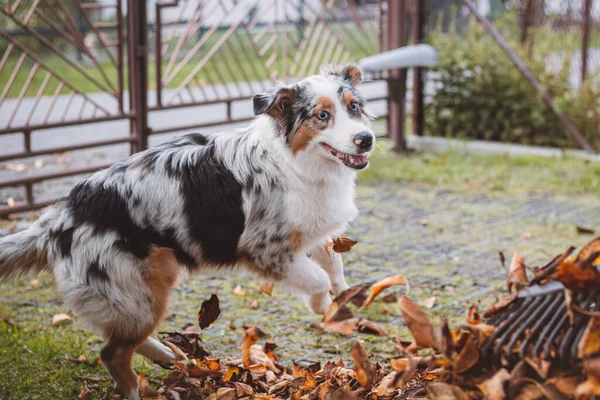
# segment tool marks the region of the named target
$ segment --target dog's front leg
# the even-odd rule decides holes
[[[297,293],[307,304],[312,311],[318,314],[323,314],[332,302],[329,296],[330,286],[330,281],[326,272],[314,261],[305,254],[295,254],[293,260],[288,264],[280,281],[282,285],[291,291]]]
[[[331,289],[335,297],[350,287],[345,281],[343,261],[341,255],[330,249],[327,252],[326,247],[328,241],[322,241],[310,252],[311,256],[327,273],[331,282]]]

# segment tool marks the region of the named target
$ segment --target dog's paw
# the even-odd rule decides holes
[[[307,306],[316,314],[323,315],[328,308],[332,303],[332,301],[328,293],[323,293],[325,294],[320,294],[309,296],[306,299]]]

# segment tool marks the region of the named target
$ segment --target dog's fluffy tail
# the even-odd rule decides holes
[[[25,230],[17,233],[0,238],[0,280],[18,276],[27,273],[38,273],[48,268],[48,263],[47,250],[49,239],[49,226],[51,221],[56,217],[57,209],[51,209],[39,218],[32,226]]]

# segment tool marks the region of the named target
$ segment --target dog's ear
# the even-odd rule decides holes
[[[329,76],[327,75],[341,77],[345,81],[346,81],[352,85],[355,86],[362,82],[362,71],[358,65],[354,64],[345,64],[339,65],[334,64],[321,67],[320,72],[322,75]]]
[[[296,91],[292,88],[286,87],[277,88],[267,92],[256,94],[253,98],[254,114],[257,115],[267,114],[275,118],[283,116],[286,111],[290,110],[295,98]]]

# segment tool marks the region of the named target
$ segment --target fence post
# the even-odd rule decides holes
[[[592,0],[585,0],[584,11],[584,19],[582,28],[583,32],[582,36],[581,69],[581,82],[582,86],[587,76],[588,52],[589,42],[589,38],[591,22],[591,6]]]
[[[413,81],[412,116],[412,123],[413,133],[419,136],[423,136],[424,108],[424,69],[420,67],[415,67],[413,70]],[[426,5],[426,0],[414,0],[414,7],[412,25],[412,44],[420,44],[424,38],[424,28],[426,21],[425,15]]]
[[[128,58],[129,96],[131,117],[130,120],[130,128],[131,134],[136,140],[132,143],[131,153],[141,151],[147,148],[148,137],[149,131],[147,121],[147,97],[148,77],[147,72],[148,50],[147,42],[148,38],[146,7],[146,0],[128,0],[127,18],[128,20],[128,36],[127,40]]]
[[[387,83],[387,91],[388,95],[387,106],[388,110],[387,127],[387,132],[390,137],[394,150],[402,150],[406,149],[406,142],[404,133],[405,111],[406,79],[406,69],[390,71]],[[387,25],[388,45],[389,50],[398,48],[407,44],[407,26],[406,22],[407,10],[407,0],[389,0],[388,5],[388,21]]]

